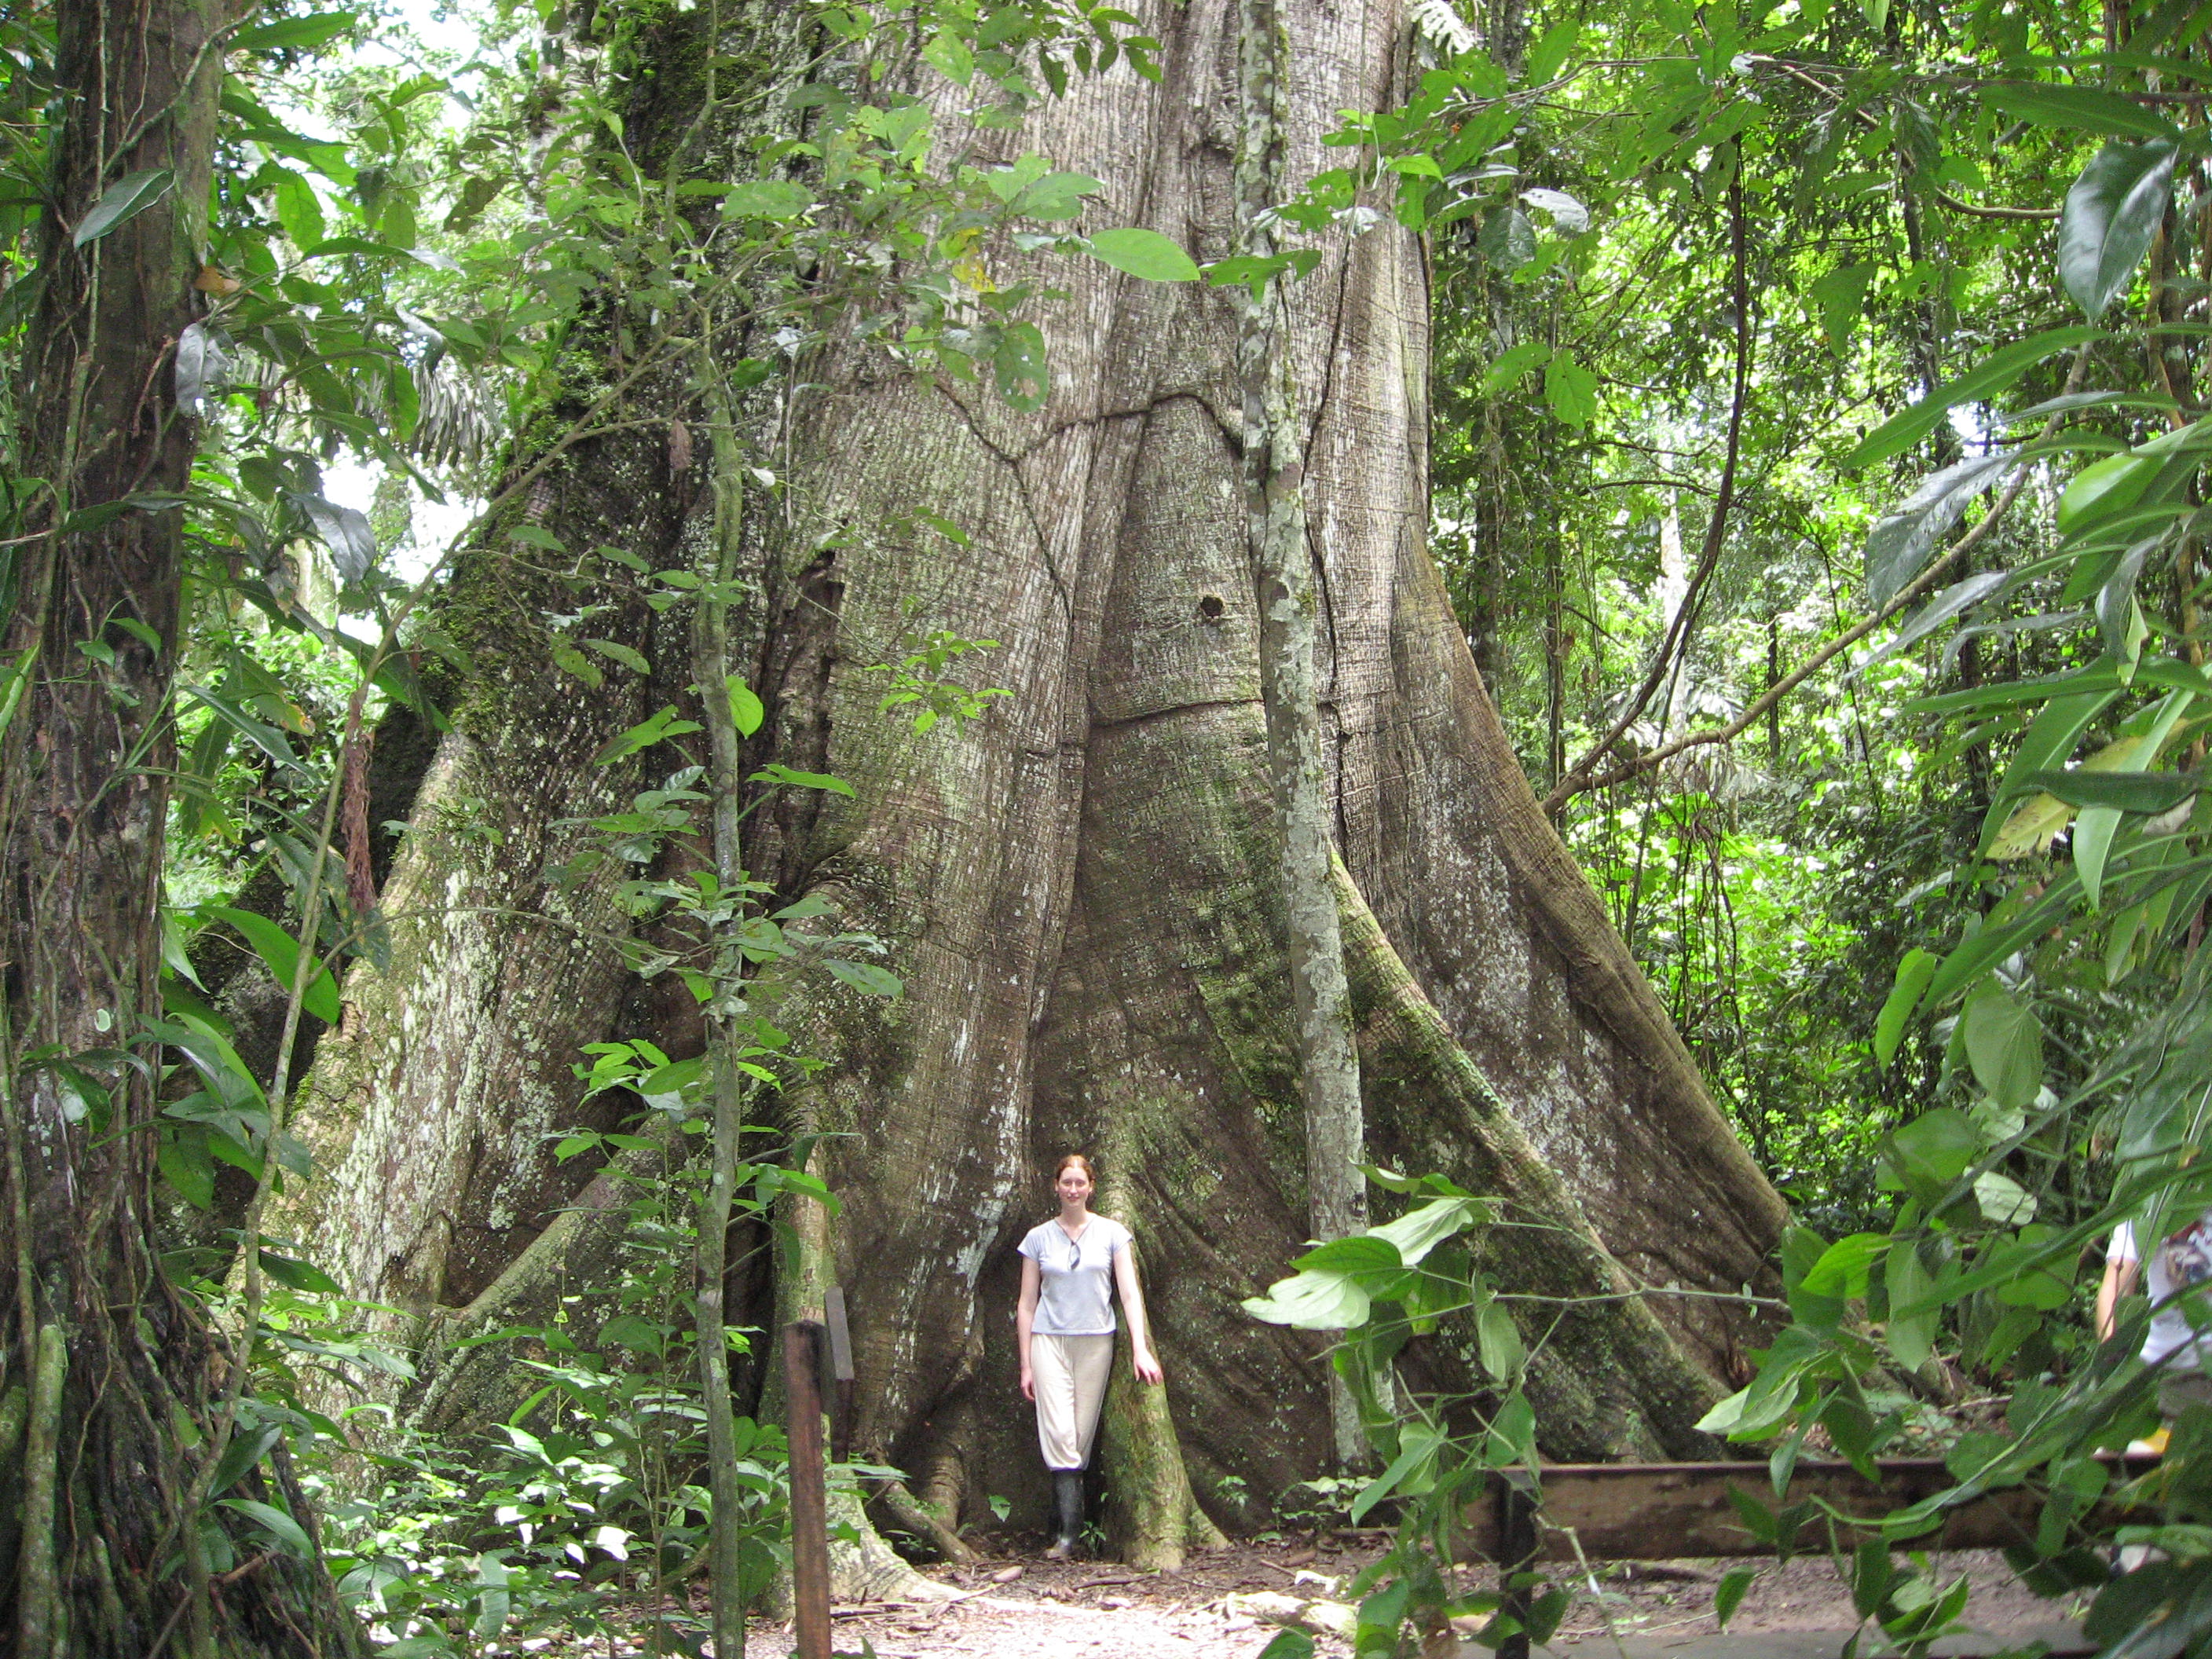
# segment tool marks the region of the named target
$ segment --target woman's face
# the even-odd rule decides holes
[[[1055,1183],[1057,1194],[1064,1204],[1073,1205],[1086,1204],[1094,1187],[1090,1176],[1080,1165],[1070,1164],[1060,1172]]]

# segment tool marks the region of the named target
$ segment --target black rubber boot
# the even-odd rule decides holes
[[[1046,1553],[1051,1559],[1073,1559],[1081,1530],[1084,1508],[1083,1478],[1081,1470],[1054,1470],[1053,1474],[1057,1523],[1055,1541]]]

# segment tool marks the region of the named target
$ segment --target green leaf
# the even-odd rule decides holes
[[[1991,571],[1978,574],[1945,589],[1920,611],[1893,638],[1858,665],[1858,673],[1906,650],[1975,605],[2006,589],[2013,579],[2009,572]]]
[[[1406,1267],[1415,1267],[1439,1243],[1468,1227],[1489,1219],[1490,1207],[1484,1200],[1466,1198],[1437,1199],[1416,1208],[1389,1224],[1368,1229],[1370,1235],[1395,1245]]]
[[[182,1197],[198,1209],[206,1212],[212,1208],[214,1173],[205,1127],[197,1123],[163,1124],[157,1146],[157,1164],[163,1179]]]
[[[2069,481],[2060,499],[2056,519],[2061,536],[2070,537],[2133,506],[2162,469],[2160,462],[2155,459],[2131,453],[2108,457],[2087,466]]]
[[[2002,113],[2041,125],[2111,137],[2177,140],[2182,136],[2178,129],[2154,112],[2118,94],[2091,88],[2063,84],[2014,82],[1984,87],[1982,96]]]
[[[1084,174],[1067,172],[1053,172],[1032,180],[1021,189],[1009,204],[1009,212],[1036,220],[1049,221],[1077,216],[1083,210],[1083,198],[1100,192],[1104,187],[1101,180]]]
[[[1853,471],[1902,453],[1935,428],[1951,408],[1963,403],[1988,401],[2021,378],[2029,368],[2057,352],[2105,337],[2105,331],[2083,324],[2044,331],[1998,351],[1960,379],[1942,385],[1924,399],[1892,417],[1854,447],[1840,464],[1845,471]]]
[[[1478,249],[1488,264],[1507,276],[1531,264],[1538,255],[1533,225],[1518,205],[1508,204],[1492,210],[1486,217],[1477,238]]]
[[[1137,228],[1125,228],[1099,231],[1087,239],[1086,248],[1095,258],[1117,270],[1147,281],[1165,282],[1195,281],[1200,274],[1196,264],[1181,246],[1159,232]]]
[[[163,198],[173,185],[174,175],[169,168],[155,168],[131,173],[109,188],[79,222],[72,235],[72,246],[81,249]]]
[[[2071,754],[2082,730],[2118,696],[2116,689],[2055,698],[2037,714],[2023,733],[1985,817],[1976,857],[1987,857],[2008,814],[2008,801],[2039,786],[2048,791],[2043,773]]]
[[[777,763],[770,763],[750,776],[747,781],[767,781],[793,787],[816,788],[849,797],[856,797],[856,793],[850,784],[832,775],[797,770]]]
[[[2042,1025],[2031,1007],[2002,987],[1990,982],[1978,992],[1967,1004],[1963,1017],[1963,1039],[1971,1067],[1984,1091],[2002,1107],[2022,1110],[2033,1103],[2041,1087],[2044,1067]]]
[[[1884,1281],[1890,1312],[1885,1334],[1893,1356],[1906,1370],[1917,1370],[1932,1353],[1936,1318],[1932,1310],[1901,1316],[1899,1311],[1925,1300],[1934,1286],[1918,1256],[1916,1243],[1902,1238],[1892,1245],[1885,1263]]]
[[[823,965],[840,981],[868,994],[895,999],[902,994],[903,985],[897,976],[879,967],[835,958],[823,958]]]
[[[1545,387],[1547,400],[1555,416],[1564,423],[1579,430],[1587,427],[1597,414],[1600,377],[1576,360],[1571,354],[1562,350],[1553,353],[1545,367]]]
[[[1312,1659],[1316,1650],[1313,1637],[1302,1629],[1293,1626],[1285,1626],[1279,1631],[1259,1653],[1255,1659]]]
[[[307,51],[326,44],[353,27],[358,15],[351,11],[332,11],[284,18],[242,30],[230,39],[229,48],[232,52],[265,52],[283,50]]]
[[[1890,1246],[1888,1235],[1867,1232],[1848,1236],[1827,1246],[1799,1282],[1799,1287],[1808,1294],[1826,1297],[1856,1297],[1866,1295],[1871,1263]]]
[[[1294,1259],[1291,1265],[1297,1270],[1320,1270],[1372,1276],[1400,1273],[1405,1265],[1394,1243],[1364,1232],[1327,1242]]]
[[[1817,280],[1811,287],[1811,295],[1818,307],[1822,330],[1833,352],[1841,356],[1864,316],[1866,295],[1875,270],[1871,265],[1854,264],[1844,265]]]
[[[2066,290],[2092,320],[2100,316],[2128,283],[2148,249],[2166,208],[2178,150],[2173,142],[2161,140],[2143,143],[2109,143],[2087,166],[2065,198],[2060,225],[2058,270]]]
[[[732,675],[726,678],[726,689],[733,726],[741,738],[750,737],[758,731],[764,720],[765,710],[762,702],[739,676]]]
[[[264,961],[279,988],[289,994],[298,971],[298,942],[281,925],[258,914],[229,907],[204,907],[201,914],[228,923],[246,939]],[[311,980],[302,1002],[303,1010],[328,1024],[335,1024],[341,1016],[338,990],[327,966],[319,967]]]
[[[1723,1631],[1742,1601],[1746,1594],[1759,1576],[1759,1569],[1747,1565],[1737,1565],[1724,1573],[1715,1590],[1712,1611],[1718,1629]]]
[[[343,583],[359,581],[373,565],[376,550],[374,534],[368,517],[357,509],[337,505],[315,494],[288,489],[284,495],[306,517],[332,556],[333,563]]]
[[[1480,394],[1486,398],[1497,396],[1510,389],[1532,369],[1543,364],[1551,357],[1553,348],[1543,341],[1527,341],[1504,350],[1492,363],[1479,385]]]
[[[1898,965],[1892,988],[1878,1016],[1872,1048],[1878,1065],[1886,1067],[1894,1055],[1908,1019],[1917,1008],[1936,968],[1938,959],[1930,952],[1916,947],[1908,951]]]
[[[246,1516],[276,1542],[281,1553],[302,1560],[313,1559],[314,1549],[304,1529],[289,1514],[268,1504],[247,1499],[222,1499],[222,1506]]]
[[[672,704],[611,739],[594,757],[596,764],[605,766],[626,756],[671,738],[702,729],[698,722],[678,719]]]
[[[634,648],[620,642],[588,637],[581,641],[585,647],[641,676],[650,675],[650,665],[643,655]]]
[[[1980,1139],[1971,1121],[1958,1109],[1945,1107],[1925,1112],[1889,1136],[1889,1156],[1904,1175],[1939,1188],[1957,1179],[1973,1162],[1980,1151]]]
[[[268,1424],[256,1427],[240,1424],[210,1478],[207,1492],[216,1495],[228,1492],[265,1456],[283,1434],[281,1424]]]
[[[2095,772],[2076,769],[2061,771],[2043,770],[2032,773],[2023,781],[2028,787],[2041,789],[2063,802],[2082,808],[2110,808],[2124,813],[2154,814],[2168,811],[2200,792],[2204,780],[2195,773]]]
[[[1001,329],[992,361],[999,395],[1012,407],[1026,413],[1042,408],[1049,392],[1050,379],[1047,347],[1040,331],[1032,323],[1015,322]]]
[[[1896,511],[1879,520],[1869,533],[1864,556],[1870,606],[1881,610],[1922,570],[1938,540],[1957,522],[1976,495],[1996,486],[2018,463],[2011,455],[2001,454],[1972,458],[1948,466],[1929,477]]]
[[[1515,1380],[1527,1363],[1527,1352],[1517,1327],[1508,1310],[1494,1300],[1483,1305],[1477,1320],[1478,1350],[1481,1364],[1493,1380],[1504,1383]]]
[[[1245,1299],[1242,1304],[1247,1312],[1262,1322],[1308,1329],[1342,1329],[1359,1325],[1367,1320],[1370,1304],[1368,1294],[1348,1276],[1339,1273],[1306,1271],[1273,1284],[1265,1297]]]
[[[2123,817],[2117,807],[2094,806],[2078,812],[2071,837],[2071,853],[2090,910],[2100,911],[2103,872],[2112,842]]]
[[[721,211],[726,217],[745,217],[783,221],[797,218],[813,204],[811,192],[797,183],[781,179],[740,182],[723,198]]]
[[[272,1279],[291,1289],[325,1295],[341,1295],[340,1286],[327,1274],[312,1264],[263,1249],[259,1253],[259,1262],[264,1271]]]

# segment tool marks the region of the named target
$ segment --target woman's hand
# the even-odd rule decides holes
[[[1156,1358],[1147,1347],[1138,1346],[1133,1356],[1133,1370],[1139,1380],[1146,1384],[1158,1385],[1164,1382],[1164,1372]],[[1028,1387],[1028,1379],[1024,1377],[1024,1388]]]
[[[1025,1366],[1021,1372],[1019,1381],[1020,1389],[1024,1399],[1033,1402],[1036,1397],[1033,1371]]]

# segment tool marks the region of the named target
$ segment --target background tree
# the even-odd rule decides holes
[[[37,185],[39,261],[9,296],[35,295],[12,406],[4,588],[8,615],[0,927],[8,961],[0,1048],[8,1194],[4,1310],[9,1386],[0,1404],[0,1454],[11,1493],[0,1601],[20,1655],[145,1655],[169,1642],[192,1655],[348,1651],[359,1641],[295,1518],[298,1492],[281,1462],[264,1478],[237,1457],[244,1361],[157,1265],[153,1193],[162,858],[175,744],[170,694],[185,569],[179,501],[194,456],[194,430],[179,392],[205,338],[198,317],[216,100],[230,20],[217,5],[126,8],[93,4],[59,9],[48,60],[35,33],[19,35],[9,92],[39,85],[66,103]]]

